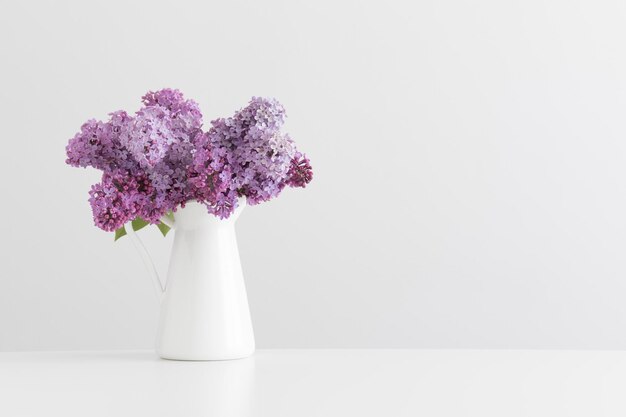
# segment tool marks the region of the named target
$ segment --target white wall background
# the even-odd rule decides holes
[[[244,211],[238,230],[258,347],[626,348],[626,122],[626,3],[619,1],[376,1],[146,2],[40,1],[0,3],[0,87],[2,235],[0,241],[0,350],[143,348],[152,347],[158,308],[151,284],[129,241],[118,241],[92,226],[86,192],[99,173],[66,167],[63,147],[85,120],[119,109],[136,110],[143,92],[168,86],[180,89],[200,103],[206,120],[231,114],[255,94],[280,98],[290,114],[287,129],[312,159],[316,178],[307,190],[288,190],[276,201]],[[143,233],[165,270],[170,239],[161,239],[155,229]]]

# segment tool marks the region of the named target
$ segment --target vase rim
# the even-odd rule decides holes
[[[175,222],[180,225],[185,224],[189,225],[193,224],[196,225],[212,223],[224,224],[236,221],[244,207],[247,205],[245,197],[239,197],[237,200],[237,206],[228,218],[222,219],[208,212],[205,204],[197,200],[190,200],[185,202],[185,207],[180,206],[174,213]]]

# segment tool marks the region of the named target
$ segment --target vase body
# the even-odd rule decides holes
[[[235,222],[245,204],[241,200],[238,208],[228,219],[222,220],[207,213],[206,207],[194,201],[175,213],[175,233],[164,295],[162,301],[156,343],[156,351],[162,358],[180,360],[223,360],[247,357],[254,353],[255,345],[247,297],[235,234]]]

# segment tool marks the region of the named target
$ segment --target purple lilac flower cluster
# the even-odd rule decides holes
[[[222,218],[227,217],[236,206],[238,197],[245,196],[249,204],[254,205],[277,196],[287,185],[304,187],[311,179],[312,171],[308,160],[296,150],[295,144],[288,135],[280,131],[285,119],[285,110],[279,102],[273,99],[253,98],[248,105],[231,117],[218,119],[211,122],[211,128],[206,132],[196,137],[196,152],[194,156],[194,168],[200,177],[213,179],[212,174],[217,176],[214,180],[218,188],[217,193],[208,206],[210,212]],[[301,166],[300,170],[293,170],[294,166]],[[306,171],[305,175],[306,179],[302,177],[302,170]]]
[[[103,171],[102,181],[92,186],[89,196],[95,224],[103,230],[115,231],[129,221],[140,218],[157,225],[164,215],[191,200],[196,200],[206,205],[208,213],[227,219],[237,206],[237,198],[244,197],[251,206],[277,196],[286,186],[305,187],[312,179],[312,170],[309,160],[297,150],[290,137],[280,131],[285,119],[285,109],[274,99],[253,98],[247,106],[231,117],[214,120],[209,131],[202,131],[202,115],[196,102],[184,98],[178,90],[165,89],[155,92],[149,92],[142,98],[144,106],[132,116],[123,111],[112,112],[106,122],[89,120],[67,145],[67,164],[78,167],[93,167]]]

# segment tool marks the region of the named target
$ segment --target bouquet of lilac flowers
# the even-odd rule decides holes
[[[112,112],[108,121],[89,120],[67,145],[67,164],[78,167],[95,167],[103,172],[101,182],[92,186],[89,200],[96,226],[106,231],[116,231],[116,239],[125,234],[124,224],[131,221],[134,231],[148,224],[156,224],[164,235],[169,229],[161,220],[192,199],[205,205],[208,213],[223,219],[229,217],[237,206],[238,198],[245,197],[248,204],[254,205],[277,196],[286,186],[304,187],[312,180],[312,170],[309,160],[297,150],[291,138],[281,131],[286,112],[277,100],[253,97],[249,104],[231,117],[214,120],[207,131],[203,130],[202,117],[198,104],[192,100],[186,100],[178,90],[164,89],[156,92],[149,92],[142,98],[144,106],[132,116],[123,111]]]

